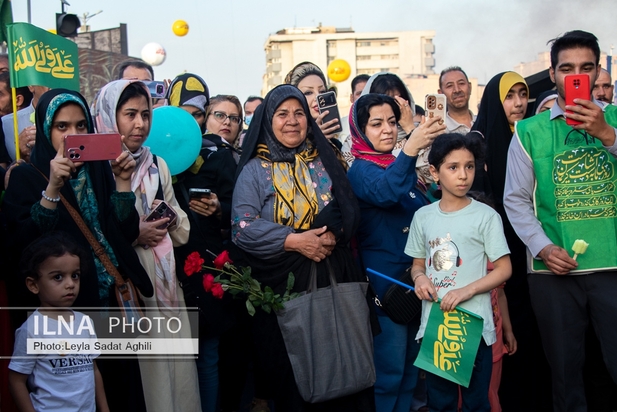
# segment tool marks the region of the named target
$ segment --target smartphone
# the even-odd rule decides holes
[[[565,105],[576,105],[573,100],[578,98],[581,99],[590,100],[590,79],[588,74],[578,74],[574,75],[567,75],[564,77],[565,93]],[[581,124],[582,122],[569,118],[566,118],[566,123],[572,126]],[[566,110],[566,113],[572,113],[574,112]]]
[[[177,217],[177,216],[173,209],[165,202],[161,201],[151,212],[146,218],[145,221],[148,222],[156,221],[165,218],[171,219],[168,222],[157,227],[159,229],[165,229],[174,223]]]
[[[64,137],[65,149],[64,156],[72,160],[81,162],[90,161],[115,160],[122,152],[122,145],[121,136],[116,133],[88,134],[68,135]]]
[[[161,81],[144,81],[144,83],[148,88],[150,92],[152,98],[158,99],[159,98],[164,98],[165,96],[166,90],[165,83]]]
[[[331,120],[335,119],[339,119],[338,128],[332,133],[338,133],[342,131],[341,122],[339,111],[337,104],[336,95],[333,91],[329,91],[317,95],[318,108],[320,114],[327,110],[329,113],[324,117],[323,122],[325,123]]]
[[[189,198],[192,199],[210,198],[211,194],[211,190],[209,189],[195,188],[190,188],[189,191]]]
[[[427,94],[425,100],[426,116],[427,120],[440,115],[441,119],[438,123],[441,125],[445,122],[446,114],[446,96],[442,94]]]

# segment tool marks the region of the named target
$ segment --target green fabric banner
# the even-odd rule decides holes
[[[13,23],[12,11],[11,4],[11,0],[0,0],[0,42],[8,42],[7,30],[9,25]]]
[[[79,76],[78,53],[77,45],[73,42],[27,23],[15,23],[8,26],[8,48],[9,62],[11,69],[10,78],[12,87],[20,87],[32,85],[46,86],[52,88],[64,88],[79,91]]]
[[[469,312],[462,312],[458,310],[447,312],[441,310],[438,303],[433,303],[429,313],[429,317],[418,357],[414,363],[417,367],[468,388],[483,329],[483,320],[478,316]]]

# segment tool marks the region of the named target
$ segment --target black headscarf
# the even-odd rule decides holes
[[[46,124],[50,125],[57,110],[65,104],[74,103],[81,106],[87,119],[89,134],[94,132],[92,119],[85,99],[80,93],[65,89],[52,89],[41,96],[35,111],[37,129],[36,134],[36,142],[31,157],[31,165],[23,165],[13,169],[3,206],[10,224],[19,236],[15,246],[23,247],[40,235],[40,229],[33,222],[30,216],[30,210],[33,204],[41,200],[41,192],[47,185],[47,181],[40,172],[48,178],[50,173],[50,161],[58,154],[51,142],[51,136],[46,135]],[[128,276],[144,296],[153,296],[153,287],[131,244],[139,234],[137,211],[133,208],[130,215],[122,224],[118,221],[110,199],[116,187],[115,181],[109,162],[103,161],[88,162],[88,172],[99,211],[98,220],[105,237],[114,250],[120,271],[124,276]],[[82,246],[89,244],[64,207],[60,203],[58,207],[60,215],[57,229],[66,231],[76,238]],[[98,297],[97,283],[82,278],[81,292],[76,302],[77,306],[98,306],[93,304]],[[71,185],[67,183],[59,191],[78,212],[79,206]],[[48,110],[53,101],[65,101],[53,111]],[[61,95],[65,95],[63,99],[54,99]],[[90,268],[94,271],[94,259]]]
[[[481,100],[479,112],[471,130],[482,134],[486,147],[486,164],[488,172],[484,172],[483,165],[478,165],[475,179],[472,190],[481,191],[491,196],[495,205],[502,205],[506,173],[507,155],[513,133],[503,108],[502,89],[506,92],[515,84],[519,83],[519,81],[507,87],[501,84],[502,76],[513,72],[503,72],[493,77],[486,86]],[[525,84],[524,80],[519,75],[521,83]]]
[[[267,145],[273,162],[294,162],[296,153],[301,151],[306,147],[304,143],[295,148],[288,148],[282,145],[275,137],[272,127],[272,119],[277,108],[287,99],[294,98],[299,101],[306,115],[308,124],[307,138],[314,143],[325,168],[331,178],[333,186],[332,192],[338,203],[343,219],[343,234],[347,242],[355,232],[360,219],[360,210],[346,173],[338,158],[332,145],[323,134],[311,115],[306,99],[300,90],[290,85],[280,85],[269,92],[262,103],[255,112],[242,146],[242,153],[236,174],[236,178],[249,160],[255,157],[258,143],[263,143]]]

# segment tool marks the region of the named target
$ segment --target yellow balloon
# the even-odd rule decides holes
[[[176,20],[173,24],[172,29],[175,35],[180,36],[180,37],[184,36],[188,33],[189,29],[189,26],[187,22],[183,20]]]
[[[351,73],[351,68],[348,62],[342,59],[334,59],[328,66],[327,72],[328,76],[332,81],[337,82],[341,82],[346,80],[350,77]]]

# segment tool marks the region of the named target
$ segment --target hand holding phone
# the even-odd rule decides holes
[[[189,191],[189,198],[192,199],[210,198],[211,196],[211,191],[210,189],[200,188],[190,188]]]
[[[64,136],[64,156],[74,162],[80,162],[110,160],[114,160],[119,157],[122,152],[122,145],[121,136],[116,133],[95,133],[93,134],[80,134]]]
[[[575,106],[574,99],[579,99],[590,100],[590,79],[588,74],[579,74],[577,75],[567,75],[564,77],[565,95],[565,105]],[[566,123],[571,126],[579,125],[583,122],[566,117]],[[566,109],[566,114],[573,114],[574,112]]]
[[[151,212],[145,219],[146,222],[151,222],[159,220],[166,218],[169,218],[169,221],[157,227],[159,229],[166,229],[174,223],[177,217],[177,215],[171,206],[168,205],[165,201],[161,201]]]
[[[221,216],[221,205],[216,194],[211,192],[209,189],[190,189],[190,197],[189,206],[190,210],[205,217],[216,216],[220,218]]]

